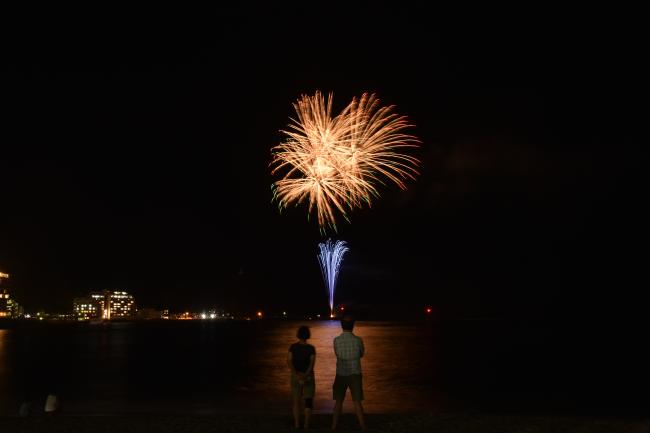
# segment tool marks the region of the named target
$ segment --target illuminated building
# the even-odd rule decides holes
[[[5,289],[0,294],[0,317],[10,317],[10,312],[8,307],[8,301],[10,298],[9,294]],[[2,279],[6,279],[10,276],[6,273],[0,272],[0,284],[2,283]]]
[[[18,318],[23,317],[24,313],[24,310],[22,306],[17,302],[13,299],[9,299],[7,303],[8,305],[8,309],[10,317],[14,318]]]
[[[23,309],[20,305],[16,300],[12,299],[9,293],[4,289],[0,294],[0,317],[11,318],[18,318],[23,316]]]
[[[0,318],[18,318],[23,316],[23,308],[19,305],[17,301],[11,297],[10,293],[7,289],[3,289],[0,293]],[[0,272],[0,285],[3,279],[8,279],[10,274]]]
[[[9,306],[10,295],[9,294],[6,290],[3,290],[0,294],[0,317],[9,317],[11,316]]]
[[[96,301],[88,296],[83,298],[75,298],[73,301],[73,310],[75,317],[79,320],[86,320],[95,319],[100,317],[100,308]]]
[[[122,291],[116,291],[111,293],[110,298],[110,314],[109,318],[130,318],[135,316],[136,311],[134,297],[126,292]]]
[[[134,297],[126,292],[122,291],[113,291],[105,290],[102,292],[93,292],[87,297],[74,299],[74,313],[78,320],[101,319],[107,320],[132,318],[135,317],[136,310]]]

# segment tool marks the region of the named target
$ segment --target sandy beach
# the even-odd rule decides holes
[[[420,414],[386,415],[372,414],[367,416],[368,432],[428,432],[451,433],[477,432],[494,433],[582,433],[591,432],[614,433],[639,433],[650,432],[650,418],[621,418],[532,415],[456,414]],[[293,431],[290,415],[237,415],[211,416],[170,416],[148,415],[114,416],[39,416],[27,418],[9,417],[0,418],[0,429],[3,433],[24,432],[73,432],[77,433],[130,432],[174,433],[179,432],[205,433],[212,432],[274,432]],[[315,415],[310,431],[319,432],[330,431],[331,416],[326,415]],[[353,414],[344,414],[338,431],[343,433],[359,431]]]

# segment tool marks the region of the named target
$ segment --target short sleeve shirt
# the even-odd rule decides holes
[[[296,371],[305,373],[308,368],[310,363],[310,359],[312,355],[315,355],[315,349],[313,345],[307,344],[294,343],[290,346],[289,350],[292,354],[292,360],[293,366]]]
[[[334,348],[337,359],[336,375],[345,376],[361,374],[361,369],[360,358],[364,356],[365,348],[362,339],[351,332],[344,332],[334,339]]]

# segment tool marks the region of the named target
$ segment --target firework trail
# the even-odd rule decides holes
[[[336,216],[337,212],[349,221],[348,212],[366,205],[370,206],[372,198],[380,196],[376,187],[389,181],[405,189],[405,180],[416,178],[418,159],[402,152],[406,148],[419,147],[419,140],[414,136],[400,132],[412,126],[405,117],[392,113],[393,106],[381,107],[375,95],[363,94],[360,98],[356,98],[335,117],[332,113],[332,93],[326,99],[318,90],[313,97],[304,95],[294,104],[297,118],[291,120],[288,130],[281,130],[287,136],[284,142],[273,148],[272,173],[284,172],[283,176],[273,184],[274,197],[281,210],[291,204],[309,203],[308,214],[315,212],[322,233],[328,227],[336,231]]]
[[[319,243],[320,253],[318,256],[325,284],[328,290],[329,294],[330,317],[333,317],[334,301],[334,296],[339,269],[344,255],[348,250],[348,248],[345,241],[340,241],[333,242],[329,239],[323,243]]]

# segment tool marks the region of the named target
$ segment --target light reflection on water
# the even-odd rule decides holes
[[[310,326],[312,337],[309,342],[316,347],[317,357],[315,368],[316,385],[315,412],[331,412],[333,405],[331,388],[337,368],[332,339],[341,333],[340,322],[324,320],[299,322],[282,321],[166,323],[112,323],[106,326],[83,324],[33,324],[0,330],[0,415],[15,415],[21,402],[30,399],[39,408],[47,393],[54,392],[61,395],[67,413],[104,413],[147,412],[210,413],[221,410],[257,410],[285,412],[290,408],[289,370],[286,363],[289,346],[296,341],[296,329],[303,324]],[[386,322],[357,322],[354,332],[365,340],[366,354],[362,361],[366,412],[399,412],[429,410],[437,407],[433,342],[429,326]],[[349,392],[343,410],[352,411]]]
[[[358,322],[353,333],[363,338],[366,351],[361,363],[362,367],[364,393],[365,397],[364,406],[367,412],[393,412],[418,411],[434,407],[434,403],[437,399],[434,394],[434,373],[435,369],[432,343],[422,329],[414,325],[371,322]],[[288,396],[289,382],[286,360],[289,345],[296,341],[295,334],[300,323],[283,323],[266,331],[264,354],[260,361],[257,379],[258,391],[265,393]],[[331,412],[334,404],[332,397],[332,386],[336,371],[336,359],[333,348],[333,339],[341,333],[340,323],[336,321],[305,322],[310,327],[312,336],[308,342],[315,346],[317,355],[315,367],[316,387],[315,412]],[[344,410],[353,411],[349,391],[344,404]]]
[[[300,325],[309,325],[317,352],[315,410],[326,413],[332,410],[331,387],[335,372],[333,338],[340,333],[339,321],[283,321],[263,320],[247,322],[214,322],[210,321],[114,323],[104,326],[75,323],[21,323],[0,331],[0,415],[16,415],[22,401],[31,401],[42,410],[47,393],[58,393],[68,414],[158,413],[205,414],[222,412],[290,414],[289,370],[285,363],[289,346],[296,341],[295,332]],[[648,323],[492,320],[494,321],[358,322],[354,332],[364,339],[367,354],[362,360],[366,410],[371,413],[423,411],[431,412],[472,408],[483,410],[567,410],[603,413],[634,410],[647,414],[650,358],[646,349]],[[344,410],[352,411],[348,393]]]
[[[0,329],[0,384],[3,379],[8,375],[8,370],[9,370],[5,347],[9,332],[8,330]],[[5,392],[1,392],[2,390],[0,385],[0,408],[7,406],[8,400],[7,402],[8,397]],[[2,413],[0,410],[0,414]]]

